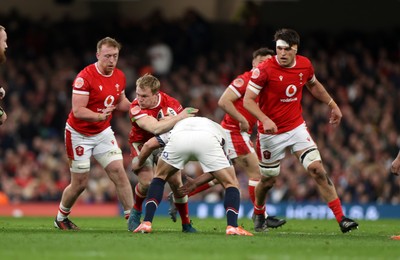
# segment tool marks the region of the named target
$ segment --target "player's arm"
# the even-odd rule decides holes
[[[110,106],[104,109],[103,109],[102,113],[98,113],[91,110],[87,108],[88,100],[89,102],[89,97],[88,95],[84,95],[72,93],[72,111],[75,117],[79,119],[91,122],[103,121],[107,119],[115,108],[115,106]]]
[[[224,92],[220,98],[218,102],[218,105],[227,113],[233,118],[239,122],[240,130],[243,132],[247,132],[249,129],[249,124],[245,117],[236,109],[233,103],[240,98],[239,97],[233,90],[232,90],[228,87]]]
[[[400,173],[400,151],[397,156],[392,163],[391,168],[391,172],[395,175],[399,175]]]
[[[132,160],[132,170],[135,171],[140,170],[138,169],[142,168],[146,161],[146,160],[151,154],[154,150],[162,146],[161,144],[156,137],[152,137],[145,143],[140,151],[139,155]]]
[[[335,126],[339,124],[341,120],[342,116],[342,113],[340,109],[336,103],[326,90],[322,84],[315,78],[315,80],[310,82],[306,82],[306,87],[315,98],[328,105],[331,109],[331,113],[329,121],[329,123]]]
[[[174,125],[179,121],[185,118],[192,117],[198,112],[198,109],[189,107],[190,108],[186,108],[182,111],[176,116],[172,116],[165,120],[161,120],[159,121],[155,118],[151,116],[146,116],[139,119],[136,122],[140,128],[141,128],[156,135],[164,133],[168,131],[173,128]]]
[[[131,103],[127,97],[126,98],[125,92],[122,92],[119,97],[119,100],[117,105],[116,108],[118,110],[125,112],[129,111],[130,105]]]
[[[186,181],[183,186],[179,187],[178,190],[178,195],[183,196],[187,195],[198,187],[206,183],[207,183],[215,178],[212,174],[208,173],[204,173],[194,179],[188,176],[187,175]]]
[[[276,125],[268,116],[263,113],[256,102],[256,97],[257,99],[258,94],[248,86],[246,90],[243,102],[244,107],[255,117],[263,124],[264,132],[267,134],[271,134],[276,133],[278,129]]]

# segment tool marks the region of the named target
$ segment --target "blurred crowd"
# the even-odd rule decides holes
[[[44,17],[36,22],[24,17],[15,11],[0,16],[0,24],[6,27],[8,38],[7,63],[0,68],[0,84],[4,85],[8,95],[1,103],[8,115],[8,120],[0,129],[0,203],[17,203],[27,201],[59,201],[62,191],[69,183],[70,176],[68,163],[64,148],[64,128],[66,119],[71,107],[71,85],[77,73],[85,66],[95,61],[96,42],[106,36],[114,37],[123,44],[118,65],[127,75],[127,96],[131,101],[135,96],[135,82],[138,76],[149,71],[159,77],[163,91],[178,99],[185,106],[192,106],[200,109],[200,114],[219,122],[224,114],[217,104],[219,97],[234,77],[251,68],[251,54],[256,48],[267,47],[274,49],[272,28],[258,23],[252,25],[245,22],[230,24],[213,23],[205,20],[193,10],[187,10],[180,19],[167,20],[158,9],[142,20],[117,19],[106,21],[93,18],[82,21],[73,20],[66,16],[56,23]],[[340,198],[347,203],[400,203],[400,178],[395,178],[388,169],[400,146],[400,44],[398,30],[377,33],[346,32],[339,34],[330,34],[326,32],[300,32],[301,40],[299,54],[309,57],[315,68],[317,77],[326,87],[342,110],[343,116],[341,125],[334,129],[328,124],[329,107],[315,99],[305,89],[303,100],[303,112],[309,129],[319,147],[327,171],[336,186]],[[283,201],[298,202],[308,201],[319,202],[315,184],[294,156],[288,155],[282,163],[280,176],[268,199],[272,204]],[[92,203],[117,201],[114,186],[99,166],[93,161],[89,186],[80,199],[83,203]],[[126,114],[120,113],[113,117],[113,127],[124,154],[124,163],[131,180],[134,185],[137,179],[130,169],[128,137],[130,123]],[[217,186],[192,198],[197,200],[220,201],[223,195],[222,187]],[[248,199],[246,175],[240,169],[237,173],[241,184],[242,200]],[[201,173],[197,163],[190,163],[183,172],[193,177]]]

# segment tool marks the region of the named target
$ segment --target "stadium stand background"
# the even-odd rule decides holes
[[[342,109],[344,117],[340,128],[334,131],[327,125],[328,111],[326,106],[311,98],[306,91],[303,99],[304,113],[308,126],[319,146],[327,169],[336,185],[339,195],[345,203],[400,205],[400,180],[389,173],[390,164],[400,148],[400,31],[400,19],[395,18],[400,6],[400,1],[393,0],[377,6],[376,1],[326,1],[322,4],[315,0],[271,1],[210,0],[198,1],[156,1],[44,0],[39,5],[34,1],[13,0],[1,2],[0,23],[6,27],[8,35],[7,65],[0,67],[0,83],[6,83],[7,97],[1,103],[6,109],[9,119],[0,129],[0,203],[17,204],[23,202],[58,202],[62,191],[69,182],[69,171],[63,144],[63,133],[65,121],[70,108],[72,79],[86,65],[95,61],[95,43],[104,36],[114,37],[123,43],[119,65],[127,75],[127,97],[134,98],[135,81],[139,75],[151,71],[161,78],[163,90],[175,97],[184,104],[200,108],[200,115],[219,121],[224,114],[217,106],[218,99],[233,77],[251,68],[251,51],[262,46],[274,47],[272,40],[275,29],[286,26],[299,30],[302,40],[299,53],[307,56],[313,61],[318,77],[325,85]],[[270,195],[269,202],[320,202],[315,185],[294,157],[289,156],[283,161],[281,177]],[[93,163],[89,187],[80,199],[82,204],[116,202],[114,187],[100,168]],[[149,49],[159,43],[166,45],[173,52],[173,62],[167,73],[155,73],[148,53]],[[129,148],[126,138],[130,127],[127,115],[119,114],[112,120],[125,156],[126,169],[129,173]],[[218,202],[222,195],[222,189],[217,186],[208,192],[195,196],[192,200]],[[243,200],[248,200],[246,175],[239,171]],[[190,164],[185,171],[192,176],[200,174],[196,164]],[[132,184],[137,180],[130,173]]]

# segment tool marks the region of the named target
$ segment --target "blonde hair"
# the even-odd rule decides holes
[[[141,77],[137,79],[136,84],[136,86],[142,89],[149,88],[151,89],[152,94],[156,94],[160,89],[160,81],[154,76],[150,74],[147,73]]]
[[[113,38],[109,37],[106,37],[97,42],[97,52],[100,52],[101,47],[104,45],[110,46],[113,47],[118,48],[118,50],[121,50],[122,46],[121,45],[118,41]]]

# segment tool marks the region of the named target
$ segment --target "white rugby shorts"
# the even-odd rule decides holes
[[[103,154],[113,150],[119,149],[113,130],[109,127],[100,133],[96,135],[90,136],[82,135],[67,124],[65,130],[65,145],[68,157],[70,159],[77,161],[88,160],[92,155],[94,156]],[[122,154],[121,157],[122,160]]]
[[[230,159],[234,159],[240,156],[246,155],[252,153],[256,152],[255,151],[252,141],[250,138],[250,134],[246,133],[248,132],[233,131],[225,129],[224,130],[226,133],[227,138],[226,142],[226,146],[227,154]]]
[[[286,148],[290,148],[290,152],[292,153],[313,147],[317,147],[310,134],[307,128],[305,122],[294,129],[290,131],[276,135],[261,134],[260,132],[258,135],[258,152],[261,162],[268,163],[272,163],[283,159],[285,155]]]
[[[190,161],[197,161],[200,163],[201,167],[204,172],[212,172],[226,168],[231,166],[230,162],[224,150],[224,146],[223,142],[226,142],[221,134],[222,133],[213,133],[209,131],[198,131],[191,129],[193,130],[179,131],[172,131],[169,141],[165,147],[161,157],[165,162],[178,169],[183,169],[186,163]]]

